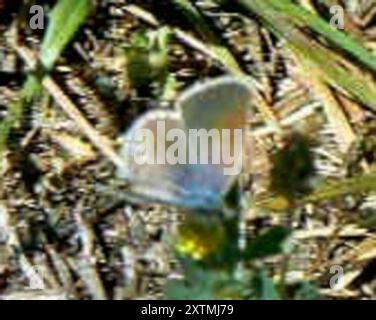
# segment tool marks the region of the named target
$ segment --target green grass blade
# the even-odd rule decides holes
[[[340,88],[356,99],[376,111],[376,89],[374,83],[365,80],[365,77],[359,72],[353,72],[345,68],[342,63],[337,54],[340,52],[346,52],[356,58],[372,72],[376,70],[376,57],[363,47],[344,33],[334,30],[329,25],[323,26],[327,23],[317,16],[309,12],[287,0],[282,1],[268,0],[238,0],[241,5],[247,10],[260,17],[265,26],[277,36],[286,39],[290,48],[298,54],[299,58],[303,58],[307,64],[313,64],[316,68],[320,69],[325,77],[323,80],[334,87]],[[334,43],[338,50],[334,51],[326,48],[317,41],[305,35],[302,30],[303,26],[317,32],[329,42]],[[298,17],[298,13],[303,15],[303,17]]]
[[[49,25],[44,38],[40,54],[40,58],[45,68],[51,69],[56,61],[59,57],[76,32],[85,21],[91,11],[92,5],[92,0],[60,0],[51,12]]]
[[[289,0],[279,1],[281,0],[252,0],[253,3],[261,2],[265,5],[269,5],[275,9],[275,12],[279,12],[284,14],[288,14],[290,21],[296,26],[302,28],[308,27],[324,38],[332,45],[342,50],[369,69],[376,72],[376,56],[367,49],[362,46],[363,45],[350,35],[333,27],[320,17],[314,13],[309,11],[302,7],[295,4]],[[244,0],[242,1],[250,3],[250,0]]]
[[[315,192],[308,196],[304,199],[304,203],[315,202],[319,202],[331,200],[341,196],[350,195],[360,195],[364,193],[367,193],[376,191],[376,174],[372,173],[374,174],[369,174],[357,176],[352,178],[349,178],[339,182],[333,182],[319,188]]]
[[[197,33],[204,39],[207,44],[208,48],[212,51],[219,61],[229,70],[235,74],[241,75],[242,73],[241,69],[238,63],[235,58],[230,51],[226,47],[222,45],[220,37],[212,30],[210,26],[201,14],[192,3],[188,0],[171,0],[173,4],[174,4],[190,23],[194,28]]]

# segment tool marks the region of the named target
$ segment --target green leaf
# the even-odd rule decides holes
[[[320,299],[322,298],[319,292],[317,287],[313,284],[308,282],[303,282],[301,283],[300,283],[295,293],[295,294],[294,298],[300,300],[315,300]]]
[[[71,40],[80,27],[86,20],[90,13],[92,8],[92,0],[59,0],[51,13],[49,23],[42,45],[40,56],[43,66],[47,69],[51,69],[67,45]]]
[[[304,203],[314,202],[318,202],[331,200],[341,196],[348,195],[357,195],[374,191],[376,191],[376,173],[371,173],[349,178],[334,182],[328,182],[324,185],[319,186],[316,191],[304,198]]]
[[[274,153],[272,159],[273,167],[271,181],[271,191],[278,195],[282,195],[290,199],[310,191],[313,178],[315,174],[315,170],[313,153],[311,151],[310,141],[304,136],[299,134],[294,134],[289,137],[289,140],[283,148]]]
[[[192,265],[185,269],[185,280],[176,280],[169,282],[166,288],[166,296],[168,299],[181,300],[212,300],[218,298],[215,293],[215,289],[218,285],[220,283],[226,279],[226,274],[202,269]]]
[[[360,225],[358,226],[365,228],[372,229],[376,228],[376,210],[372,209],[368,209],[367,211],[366,209],[366,213],[364,217],[362,217],[358,224]]]
[[[265,269],[260,269],[262,270],[257,271],[254,276],[252,280],[252,286],[253,292],[252,296],[254,299],[261,300],[280,300],[281,298],[276,286],[273,281],[268,275]]]
[[[246,260],[250,260],[264,258],[269,256],[283,253],[285,241],[286,241],[291,233],[289,229],[282,227],[278,226],[271,229],[262,235],[256,238],[253,242],[249,244],[244,253],[244,257]]]
[[[133,35],[128,48],[126,50],[127,64],[128,78],[135,87],[141,87],[151,84],[154,80],[158,80],[160,84],[164,85],[166,83],[168,75],[169,59],[169,44],[171,36],[171,29],[164,27],[154,31],[147,31],[141,30]]]
[[[9,136],[14,128],[17,128],[20,124],[22,118],[24,102],[26,102],[22,98],[10,104],[9,113],[5,119],[0,122],[0,156],[2,156],[6,149],[8,141]],[[4,168],[0,168],[2,172],[2,170]]]
[[[241,279],[235,279],[234,275],[230,272],[203,268],[195,264],[188,264],[184,263],[184,272],[185,278],[182,280],[173,280],[168,283],[165,291],[167,299],[182,300],[207,300],[230,299],[244,299],[244,297],[249,296],[249,290],[245,287],[251,279],[249,274],[244,274]]]
[[[175,99],[177,95],[179,86],[179,83],[173,73],[168,73],[164,82],[163,85],[160,96],[161,96],[161,100],[167,101],[171,101]]]

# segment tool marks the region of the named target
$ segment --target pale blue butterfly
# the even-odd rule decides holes
[[[246,81],[235,77],[225,76],[196,84],[184,91],[177,100],[174,110],[156,110],[148,112],[137,119],[123,137],[124,142],[119,154],[126,163],[118,172],[119,176],[126,179],[129,183],[129,189],[127,193],[127,199],[138,203],[153,202],[164,203],[186,208],[204,210],[218,210],[222,208],[224,196],[232,185],[237,176],[224,174],[224,168],[229,165],[222,162],[215,164],[139,164],[134,161],[134,153],[140,141],[134,141],[135,134],[141,129],[149,129],[155,133],[158,121],[163,120],[167,129],[179,128],[186,131],[190,129],[243,129],[248,111],[251,105],[251,85]],[[224,148],[235,150],[234,145],[236,141],[231,139]],[[156,136],[156,143],[166,141],[166,136]],[[243,156],[241,152],[237,155],[238,159]],[[201,151],[210,153],[212,149],[207,150]],[[207,157],[212,158],[211,153]]]

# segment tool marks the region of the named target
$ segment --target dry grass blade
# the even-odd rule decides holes
[[[112,147],[110,141],[99,133],[85,118],[83,115],[55,81],[49,76],[45,76],[42,81],[42,85],[49,92],[56,102],[66,114],[70,118],[73,120],[82,131],[85,136],[89,139],[98,150],[117,166],[121,167],[124,165],[121,159]],[[25,47],[15,46],[15,49],[28,65],[30,67],[34,69],[37,64],[37,59],[33,53]]]
[[[323,80],[332,86],[345,92],[373,110],[376,110],[376,86],[374,81],[364,81],[364,74],[368,72],[374,72],[376,64],[376,59],[374,55],[345,35],[333,29],[318,17],[311,13],[306,11],[289,1],[279,4],[278,1],[271,0],[265,1],[253,1],[243,0],[239,1],[246,9],[258,15],[268,28],[279,37],[287,40],[287,44],[300,58],[310,62],[323,71]],[[324,37],[331,41],[340,49],[353,53],[361,60],[365,67],[364,73],[360,72],[358,67],[349,60],[346,60],[347,64],[345,68],[344,63],[345,58],[337,54],[335,49],[329,49],[325,47],[316,40],[304,33],[307,28],[314,31],[321,32]],[[297,12],[307,15],[307,21],[304,20],[304,15],[299,17]]]
[[[342,108],[331,89],[328,86],[323,80],[324,76],[321,70],[316,66],[309,63],[303,58],[298,60],[296,64],[301,65],[300,79],[301,78],[303,82],[311,83],[313,92],[319,99],[322,103],[330,124],[335,130],[337,137],[340,142],[340,147],[343,152],[349,151],[348,150],[356,140],[356,136]],[[306,74],[310,74],[309,78],[305,77]]]
[[[0,230],[5,233],[6,238],[8,238],[7,243],[9,248],[12,248],[17,250],[21,248],[21,244],[15,228],[11,222],[11,218],[9,214],[8,210],[3,203],[0,203]],[[28,280],[30,287],[45,288],[46,284],[44,280],[35,267],[20,249],[19,256],[19,264],[24,275]]]

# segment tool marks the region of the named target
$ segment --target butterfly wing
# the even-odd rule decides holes
[[[250,89],[244,82],[233,78],[223,77],[187,90],[178,101],[176,111],[152,111],[142,116],[126,133],[120,154],[126,162],[125,167],[119,170],[119,175],[130,182],[129,191],[130,199],[137,202],[160,202],[190,208],[214,210],[221,208],[223,196],[230,186],[235,176],[224,174],[225,163],[212,164],[210,160],[213,158],[211,144],[208,150],[195,149],[189,150],[190,129],[240,129],[244,127],[246,107],[249,102]],[[201,155],[207,155],[209,162],[205,163],[174,164],[164,163],[158,163],[157,158],[166,156],[166,149],[160,150],[156,146],[163,143],[168,149],[172,142],[167,140],[165,134],[158,129],[158,122],[164,123],[165,133],[172,129],[180,129],[189,135],[185,145],[187,152],[197,153],[199,160]],[[155,143],[151,148],[139,139],[137,135],[142,129],[146,129],[154,133]],[[145,157],[143,163],[136,162],[135,157],[140,149],[144,150],[149,147],[153,152]],[[240,142],[231,139],[225,144],[221,138],[219,142],[213,140],[212,144],[220,143],[221,148],[230,149]],[[242,158],[240,153],[236,159]]]
[[[226,162],[223,157],[218,164],[201,165],[200,171],[205,172],[200,190],[206,189],[207,192],[218,193],[222,196],[227,192],[239,172],[241,172],[243,161],[243,136],[244,130],[247,120],[248,114],[252,108],[252,99],[251,101],[252,88],[251,84],[244,80],[230,76],[225,76],[196,85],[185,91],[177,101],[177,109],[182,112],[184,124],[187,130],[197,130],[204,129],[208,132],[213,129],[218,130],[220,134],[219,138],[210,140],[209,148],[204,149],[190,150],[196,152],[199,156],[203,155],[212,160],[214,157],[213,152],[217,151],[222,155],[230,155],[234,162]],[[227,141],[222,134],[226,130],[229,134]],[[191,138],[195,135],[189,135]]]
[[[220,198],[219,193],[213,190],[207,190],[202,187],[205,180],[212,179],[219,178],[211,173],[206,166],[198,165],[159,163],[157,161],[158,156],[165,157],[165,150],[158,149],[157,145],[165,144],[166,149],[171,145],[171,141],[166,141],[166,137],[161,130],[158,132],[158,123],[164,125],[165,133],[172,129],[179,129],[185,133],[185,128],[181,116],[178,112],[168,111],[152,111],[140,117],[132,126],[122,138],[122,147],[120,150],[120,156],[124,159],[125,163],[123,167],[118,169],[118,176],[129,181],[129,188],[126,195],[129,200],[136,203],[155,202],[165,203],[183,207],[195,208],[218,209]],[[150,145],[151,141],[143,140],[138,134],[145,129],[153,133],[154,141],[152,146]],[[142,162],[136,159],[138,153],[143,152],[149,148],[155,152],[143,153],[144,157]],[[218,181],[217,185],[222,184]]]
[[[218,129],[242,129],[246,123],[247,117],[252,103],[251,98],[252,88],[251,84],[241,78],[230,76],[224,76],[216,79],[197,84],[186,90],[177,101],[177,108],[181,110],[186,127],[193,129],[199,129],[203,128],[209,130],[213,128]]]

